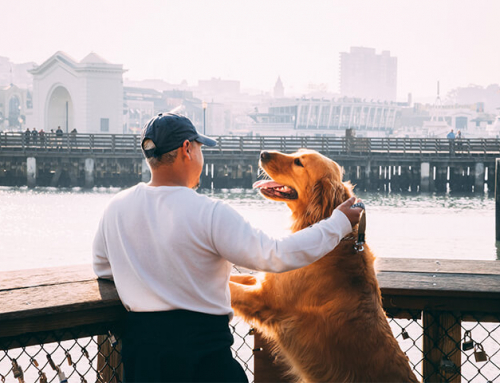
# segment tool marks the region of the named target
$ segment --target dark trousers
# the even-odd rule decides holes
[[[161,312],[129,312],[127,316],[124,335],[122,341],[122,358],[124,366],[124,382],[236,382],[249,383],[246,375],[240,364],[233,358],[230,347],[234,340],[228,325],[229,320],[228,316],[218,316],[182,310]]]

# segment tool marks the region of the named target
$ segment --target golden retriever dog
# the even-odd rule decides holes
[[[393,335],[382,306],[382,301],[374,266],[374,255],[365,243],[363,251],[357,252],[354,248],[357,237],[357,227],[328,254],[307,267],[279,274],[265,273],[257,276],[247,275],[233,275],[230,282],[231,302],[236,314],[251,324],[274,344],[276,352],[289,368],[289,373],[299,381],[308,382],[417,382],[406,357]],[[354,195],[351,184],[342,182],[343,170],[337,163],[312,150],[301,150],[291,155],[273,151],[261,152],[260,165],[272,180],[259,181],[254,184],[267,199],[285,202],[292,212],[292,232],[301,230],[331,215],[334,208]]]

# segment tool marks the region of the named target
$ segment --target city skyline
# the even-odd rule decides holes
[[[6,17],[0,28],[0,56],[8,57],[15,63],[34,61],[39,65],[60,49],[79,61],[92,50],[112,63],[123,64],[128,71],[124,77],[130,80],[161,79],[174,84],[186,80],[191,87],[199,80],[217,78],[240,81],[242,90],[255,89],[271,93],[278,76],[283,80],[285,95],[305,93],[310,84],[327,84],[329,92],[339,93],[340,52],[348,51],[353,46],[374,48],[377,53],[387,51],[398,60],[398,100],[404,101],[411,92],[415,101],[436,97],[436,83],[440,80],[442,96],[452,89],[473,84],[485,87],[499,81],[500,54],[496,50],[496,19],[500,12],[500,3],[484,1],[372,1],[353,1],[348,3],[319,1],[290,3],[281,1],[266,2],[256,1],[249,3],[221,1],[105,1],[69,2],[52,0],[40,3],[23,0],[19,1],[2,0]]]

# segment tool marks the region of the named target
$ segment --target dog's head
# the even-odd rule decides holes
[[[285,154],[275,151],[266,151],[261,153],[260,166],[271,179],[256,182],[253,187],[259,189],[262,195],[269,199],[285,202],[291,210],[294,222],[292,229],[296,231],[311,225],[331,215],[334,208],[349,198],[353,195],[351,183],[342,183],[343,169],[336,162],[312,150],[302,149],[292,154]]]

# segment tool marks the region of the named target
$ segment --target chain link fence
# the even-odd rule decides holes
[[[37,334],[30,334],[12,339],[0,339],[0,382],[38,382],[42,383],[53,382],[118,382],[122,381],[121,361],[119,336],[110,330],[113,326],[101,326],[89,328],[81,327],[74,330],[54,331]],[[96,335],[80,337],[81,333],[93,332],[106,335]]]
[[[409,360],[416,375],[421,381],[430,382],[495,382],[500,381],[500,315],[471,314],[456,312],[427,312],[391,311],[388,316],[393,333]]]
[[[429,313],[425,312],[391,311],[389,320],[392,330],[402,349],[407,355],[416,374],[422,381],[461,382],[493,382],[500,381],[500,321],[500,316],[495,317],[446,312]],[[122,382],[122,369],[120,352],[119,331],[103,325],[97,332],[103,334],[78,338],[78,332],[54,332],[17,338],[16,341],[1,341],[0,346],[0,382],[11,382]],[[230,325],[234,337],[233,354],[245,369],[250,382],[254,381],[253,330],[239,318],[234,318]]]

